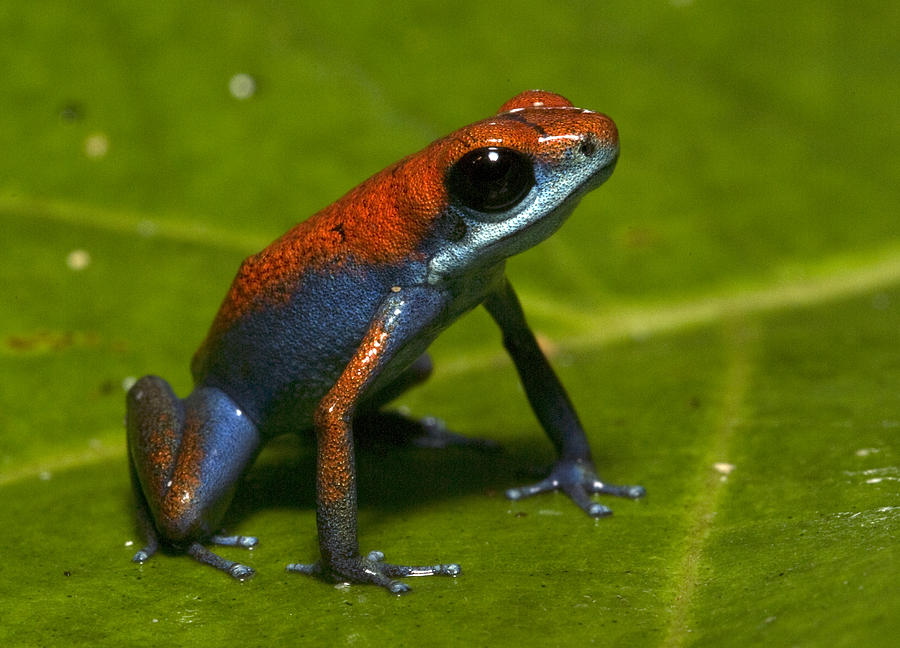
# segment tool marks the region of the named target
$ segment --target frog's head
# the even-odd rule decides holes
[[[497,115],[466,127],[433,144],[430,158],[445,170],[443,180],[445,203],[440,230],[442,240],[428,267],[428,282],[435,283],[445,277],[476,267],[497,263],[542,241],[555,231],[572,211],[582,196],[604,182],[613,171],[619,152],[617,129],[612,120],[602,114],[577,108],[562,96],[540,91],[528,91],[515,97],[502,106]]]

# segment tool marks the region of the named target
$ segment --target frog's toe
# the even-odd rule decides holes
[[[233,577],[241,582],[251,577],[255,574],[255,570],[249,566],[238,563],[236,563],[226,571]]]
[[[365,559],[379,565],[384,574],[396,578],[438,575],[455,576],[461,574],[461,568],[459,564],[455,563],[431,565],[432,566],[409,566],[384,563],[384,554],[379,551],[371,551]]]
[[[252,549],[258,544],[258,538],[254,536],[250,536],[234,535],[230,536],[218,535],[213,535],[209,540],[210,543],[220,546],[231,546]]]
[[[148,561],[156,552],[157,548],[155,547],[148,546],[141,549],[134,554],[132,558],[132,562],[142,564]]]
[[[322,575],[323,571],[320,561],[315,563],[291,563],[286,565],[286,571],[296,573],[317,576]]]
[[[604,494],[631,499],[640,499],[646,495],[646,490],[643,486],[637,485],[618,485],[606,483],[596,479],[590,487],[591,492],[597,494]]]
[[[247,565],[228,560],[214,553],[199,543],[195,542],[188,547],[187,552],[190,555],[197,561],[207,564],[228,574],[238,580],[243,581],[251,577],[255,574],[255,570]]]

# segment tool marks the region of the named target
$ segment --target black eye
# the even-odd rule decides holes
[[[496,212],[508,209],[523,199],[535,184],[533,167],[530,159],[525,155],[512,149],[496,147],[486,147],[471,151],[465,155],[449,169],[445,182],[450,196],[466,206],[481,212]]]

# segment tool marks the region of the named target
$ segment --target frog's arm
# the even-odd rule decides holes
[[[408,585],[394,579],[401,577],[438,574],[455,575],[460,572],[459,565],[453,564],[415,567],[382,562],[383,554],[374,550],[364,557],[359,554],[357,527],[357,500],[352,421],[357,408],[378,375],[404,347],[440,318],[445,305],[443,294],[436,289],[422,286],[402,289],[389,295],[381,305],[360,345],[336,382],[319,404],[315,417],[317,440],[317,522],[321,561],[315,564],[290,564],[287,570],[303,573],[323,574],[335,579],[361,583],[368,582],[381,585],[398,594],[409,590]]]
[[[557,451],[558,457],[549,477],[533,485],[507,490],[507,496],[514,500],[552,490],[562,490],[591,517],[608,516],[612,511],[604,505],[592,501],[591,494],[599,493],[634,498],[643,497],[645,490],[639,486],[618,486],[602,482],[596,474],[587,438],[572,404],[528,326],[516,294],[507,280],[485,300],[484,305],[502,330],[504,345],[514,362],[533,410]]]

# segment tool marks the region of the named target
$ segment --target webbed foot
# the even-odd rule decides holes
[[[384,554],[379,551],[371,551],[365,557],[359,556],[338,561],[333,565],[326,567],[320,561],[312,564],[290,564],[285,567],[287,571],[330,578],[336,582],[369,583],[384,587],[393,594],[400,595],[411,590],[410,586],[397,579],[406,577],[439,575],[456,576],[461,573],[461,567],[456,563],[427,566],[413,566],[397,565],[384,562]]]
[[[612,515],[612,511],[608,506],[592,501],[591,494],[603,494],[636,499],[643,497],[646,492],[642,486],[634,485],[615,485],[606,483],[599,479],[593,466],[589,461],[579,460],[563,460],[554,465],[550,475],[542,481],[523,487],[507,489],[506,496],[513,501],[545,492],[561,491],[590,516],[596,518]]]

